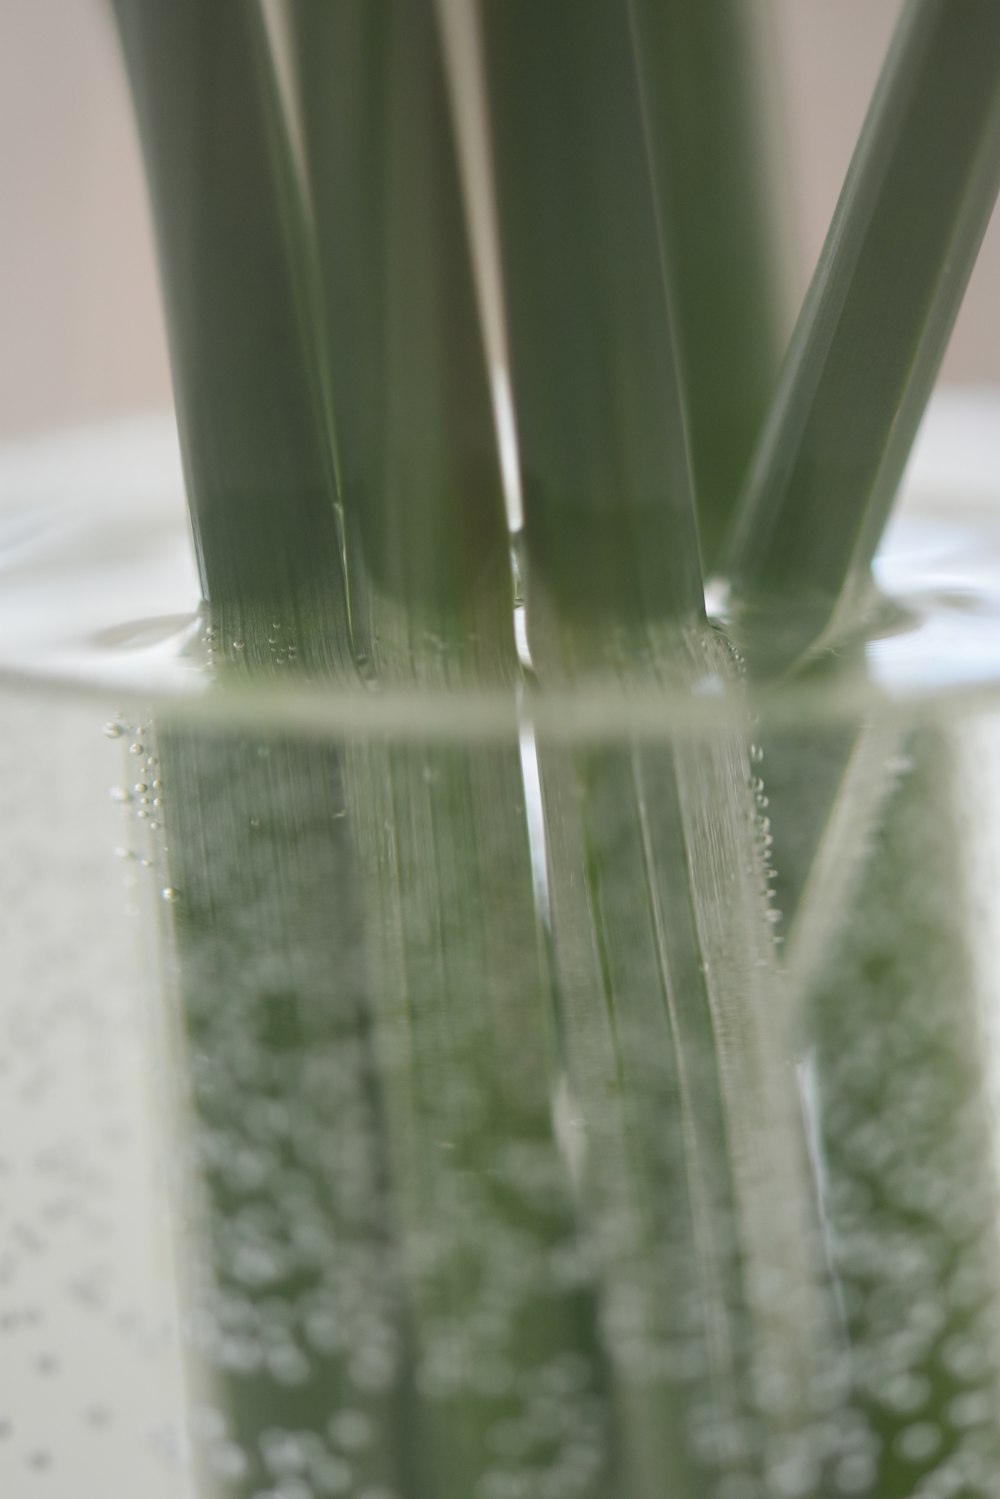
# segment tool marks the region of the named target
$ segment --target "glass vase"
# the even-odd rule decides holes
[[[1000,1471],[1000,1232],[997,1212],[998,636],[996,397],[939,400],[876,574],[885,601],[876,630],[784,684],[756,686],[718,636],[696,643],[704,669],[693,690],[472,691],[319,681],[300,668],[286,621],[275,621],[256,677],[198,608],[170,426],[147,422],[9,447],[1,460],[6,778],[4,1087],[11,1186],[3,1221],[8,1393],[0,1463],[14,1492],[88,1472],[98,1485],[204,1499],[535,1499],[992,1494]]]

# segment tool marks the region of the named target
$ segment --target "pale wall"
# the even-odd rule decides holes
[[[141,179],[120,71],[103,0],[0,0],[0,433],[165,402],[169,387]],[[774,8],[779,69],[788,108],[788,155],[794,189],[792,219],[803,275],[815,260],[899,0],[759,0]],[[949,358],[945,377],[953,381],[1000,381],[1000,228],[995,221]]]

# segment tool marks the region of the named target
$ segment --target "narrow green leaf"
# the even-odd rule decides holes
[[[766,8],[753,0],[631,0],[651,159],[679,349],[703,562],[711,572],[736,504],[776,381],[787,334],[788,298],[782,284],[786,258],[781,244],[771,120],[774,105],[765,98],[764,54],[771,39]]]
[[[585,655],[605,654],[614,630],[638,639],[651,621],[689,621],[702,617],[703,596],[686,441],[635,48],[627,6],[600,0],[507,0],[481,9],[496,175],[513,398],[523,480],[529,601],[535,620],[548,597],[566,637],[590,635]]]
[[[870,586],[868,568],[890,509],[1000,186],[1000,9],[994,0],[911,0],[904,13],[847,178],[842,197],[785,365],[779,389],[720,568],[732,588],[734,612],[765,663],[786,664],[829,631],[854,625]]]
[[[398,629],[403,655],[426,653],[429,637],[438,637],[496,673],[505,654],[512,663],[509,556],[496,444],[438,27],[432,0],[400,5],[391,0],[294,0],[291,6],[317,230],[328,358],[352,585],[373,587],[370,628],[383,666],[389,661],[388,636]]]
[[[343,590],[332,462],[318,379],[311,355],[304,273],[304,230],[267,41],[256,0],[113,0],[138,118],[155,221],[186,481],[204,590],[226,635],[266,636],[271,617],[341,623]]]

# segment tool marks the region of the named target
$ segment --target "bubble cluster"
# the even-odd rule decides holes
[[[148,1076],[138,967],[125,925],[121,877],[133,877],[137,862],[123,842],[112,856],[120,819],[130,827],[134,776],[127,750],[133,730],[119,717],[102,727],[91,704],[54,701],[43,703],[4,702],[5,732],[0,749],[0,793],[5,831],[0,853],[0,908],[3,912],[3,982],[0,988],[0,1360],[5,1376],[0,1421],[0,1491],[5,1495],[136,1492],[158,1499],[176,1493],[176,1477],[146,1445],[150,1422],[180,1419],[176,1401],[177,1353],[170,1295],[150,1257],[163,1207],[153,1184],[154,1145],[147,1127]],[[126,764],[130,773],[111,806],[102,792]]]

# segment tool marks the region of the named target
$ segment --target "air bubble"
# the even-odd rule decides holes
[[[243,1450],[234,1443],[224,1442],[211,1448],[209,1463],[213,1472],[217,1477],[227,1480],[238,1480],[246,1476],[249,1466],[248,1460]]]
[[[987,1426],[995,1415],[994,1400],[989,1392],[981,1390],[967,1392],[955,1397],[949,1404],[946,1411],[947,1420],[952,1428],[961,1430],[977,1426]]]
[[[234,639],[232,642],[232,647],[234,651],[240,652],[245,649],[245,642],[241,639]]]
[[[969,1339],[952,1336],[942,1349],[942,1357],[945,1367],[958,1379],[972,1380],[981,1379],[988,1373],[989,1359],[985,1349],[979,1344]]]
[[[175,888],[171,886],[166,886],[161,889],[161,897],[165,902],[173,904],[179,900],[180,896],[179,891]]]
[[[342,1351],[348,1339],[338,1319],[328,1311],[321,1310],[310,1314],[305,1319],[304,1329],[307,1342],[318,1352],[327,1354]]]
[[[395,1371],[394,1361],[390,1352],[373,1345],[361,1347],[351,1359],[349,1366],[349,1378],[355,1388],[366,1393],[376,1393],[385,1392],[391,1387]]]
[[[327,1428],[332,1442],[344,1451],[357,1452],[370,1445],[374,1434],[371,1421],[363,1412],[351,1410],[342,1410],[331,1419]]]
[[[117,803],[122,804],[129,804],[132,800],[132,795],[128,788],[123,786],[116,786],[109,789],[110,798]]]
[[[129,754],[137,757],[146,754],[146,746],[138,740],[129,745]]]
[[[764,758],[764,751],[762,747],[755,743],[751,743],[749,750],[749,757],[752,764],[760,764]]]
[[[836,1469],[835,1482],[838,1492],[845,1495],[869,1494],[877,1476],[877,1464],[869,1454],[860,1452],[847,1455],[841,1459]]]
[[[315,1491],[311,1485],[298,1478],[281,1480],[274,1491],[274,1499],[316,1499]]]
[[[309,1465],[310,1478],[320,1494],[334,1496],[348,1493],[352,1487],[353,1475],[351,1466],[342,1459],[334,1456],[323,1454],[312,1459]]]
[[[890,1409],[904,1415],[914,1413],[927,1404],[931,1397],[932,1391],[929,1381],[925,1378],[907,1371],[895,1376],[886,1383],[882,1392],[882,1403]]]
[[[263,1431],[260,1440],[260,1447],[264,1462],[270,1472],[276,1476],[297,1475],[304,1471],[308,1463],[308,1451],[299,1436],[293,1432],[273,1428]]]
[[[941,1445],[942,1437],[938,1427],[929,1422],[918,1422],[904,1429],[897,1438],[896,1449],[901,1457],[912,1463],[922,1462],[933,1456]]]
[[[291,1346],[284,1346],[269,1351],[266,1357],[267,1368],[277,1383],[286,1386],[297,1386],[306,1383],[309,1377],[310,1369],[309,1362],[299,1350]]]
[[[118,721],[111,721],[104,724],[102,730],[104,736],[110,740],[114,740],[122,738],[127,733],[127,726]]]
[[[249,1338],[225,1337],[218,1346],[217,1359],[222,1368],[242,1374],[250,1374],[259,1370],[262,1362],[262,1353],[259,1343]]]

